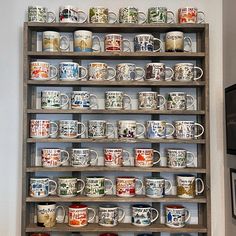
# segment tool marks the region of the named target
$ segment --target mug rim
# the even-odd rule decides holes
[[[35,180],[44,179],[48,179],[49,180],[51,178],[47,177],[31,177],[30,180]]]
[[[118,205],[114,204],[101,204],[103,205],[99,205],[99,209],[102,208],[118,208]]]
[[[74,209],[79,209],[88,208],[88,206],[84,204],[78,204],[74,203],[70,205],[69,208]]]
[[[137,34],[139,35],[135,35],[135,37],[146,36],[152,36],[153,38],[155,37],[151,34]]]
[[[198,10],[198,8],[196,7],[185,6],[187,7],[182,7],[178,9],[181,10],[179,9],[189,8],[193,8]]]
[[[40,150],[61,150],[63,149],[57,148],[43,148]]]
[[[56,202],[39,202],[38,204],[37,202],[37,207],[38,205],[45,206],[52,205],[56,205]]]
[[[47,120],[39,119],[31,119],[30,122],[33,121],[39,121],[43,122],[44,121],[51,122],[51,120]]]
[[[184,175],[186,174],[180,174],[182,175],[177,175],[177,178],[196,178],[196,176],[188,174]]]
[[[181,94],[181,93],[186,95],[188,93],[184,92],[180,92],[176,91],[178,92],[170,92],[167,94]]]
[[[63,61],[65,62],[60,62],[59,65],[64,64],[74,64],[79,65],[79,63],[73,62],[67,61],[69,62]]]
[[[167,180],[165,178],[159,177],[145,177],[146,180],[150,179],[153,180]]]
[[[125,7],[121,7],[120,9],[131,8],[136,8],[138,11],[138,8],[134,6],[129,6]]]
[[[138,92],[138,94],[145,93],[158,94],[158,92],[150,91],[141,91],[143,92]]]
[[[31,64],[36,63],[40,63],[49,64],[50,66],[50,63],[42,61],[32,61]]]
[[[155,150],[152,148],[135,148],[135,152],[137,150]]]
[[[105,94],[110,93],[125,93],[122,91],[106,91]]]
[[[123,148],[103,148],[105,152],[105,150],[122,150],[123,152]]]
[[[91,123],[89,122],[102,122],[106,123],[108,121],[104,120],[90,120],[87,122]]]
[[[147,63],[146,66],[149,65],[165,65],[165,63],[157,62],[149,62],[151,63]]]
[[[120,176],[116,177],[116,179],[138,179],[136,177],[128,176]]]
[[[118,120],[117,122],[129,123],[133,123],[133,122],[137,123],[137,121],[135,120]]]
[[[180,122],[179,123],[181,122],[182,123],[195,123],[193,124],[197,123],[195,121],[191,121],[185,120],[186,121],[181,120],[179,121],[174,121],[174,123]]]
[[[59,122],[78,122],[78,120],[59,120]]]
[[[41,93],[46,92],[57,92],[62,93],[60,91],[56,90],[45,90],[41,91]]]
[[[175,30],[177,31],[170,31],[166,33],[166,35],[170,33],[179,33],[184,34],[184,32],[183,31],[179,31]]]
[[[86,176],[86,179],[89,179],[87,178],[92,179],[105,179],[105,177],[103,176]]]
[[[73,32],[75,33],[74,34],[81,32],[82,33],[88,33],[92,34],[92,31],[86,30],[77,30]]]
[[[90,150],[90,148],[71,148],[71,150]]]
[[[28,8],[33,7],[43,8],[47,8],[48,7],[39,6],[41,5],[37,5],[33,6],[31,5],[29,6],[28,7]]]
[[[194,64],[189,62],[185,63],[181,62],[183,63],[177,63],[173,66],[187,65],[191,66],[189,65],[194,66],[196,66]]]
[[[72,93],[86,93],[90,94],[90,92],[86,91],[73,91],[70,93],[74,94]]]
[[[166,9],[167,11],[168,8],[164,6],[163,7],[159,6],[152,6],[154,7],[149,7],[148,10],[154,8],[159,8]]]
[[[169,151],[167,150],[176,151],[188,151],[186,149],[180,148],[168,148],[165,150]]]
[[[90,65],[96,64],[105,65],[103,64],[107,65],[107,63],[99,62],[92,62],[87,65]]]
[[[114,33],[115,34],[111,33],[110,34],[106,34],[105,37],[106,38],[108,36],[121,36],[123,39],[123,35]]]
[[[109,11],[108,7],[102,6],[92,6],[94,7],[90,7],[89,9],[96,8],[101,8],[108,9]]]
[[[132,66],[134,65],[136,68],[136,64],[132,63],[120,63],[115,66],[118,66],[129,65],[133,65]]]
[[[144,208],[142,209],[147,208],[151,208],[151,206],[147,204],[134,204],[133,206],[132,204],[132,208]]]
[[[43,31],[43,34],[48,33],[55,34],[59,34],[60,36],[60,33],[56,31]]]
[[[159,122],[157,123],[162,122],[168,123],[167,122],[166,120],[165,120],[149,120],[145,122],[149,123],[154,122]]]
[[[60,4],[59,9],[63,7],[65,8],[68,7],[73,7],[78,9],[79,8],[72,5],[63,5],[65,6],[61,5]]]
[[[173,204],[171,205],[166,205],[165,208],[168,209],[168,208],[171,209],[185,209],[187,208],[181,205],[177,205]]]
[[[63,177],[65,176],[60,177],[59,175],[58,179],[77,179],[75,180],[79,179],[77,177],[67,176]]]

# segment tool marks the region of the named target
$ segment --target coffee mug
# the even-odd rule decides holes
[[[121,52],[126,51],[124,52],[130,52],[131,50],[131,43],[128,39],[124,39],[122,35],[120,34],[107,34],[105,37],[104,45],[105,47],[105,51],[108,52],[118,51]],[[127,47],[125,44],[126,41],[128,43]],[[125,45],[127,48],[125,51]]]
[[[146,52],[144,51],[159,52],[161,49],[163,44],[161,40],[157,38],[150,34],[139,34],[134,37],[134,52]],[[158,42],[159,42],[159,47],[155,47],[155,43]]]
[[[41,92],[41,108],[44,109],[59,109],[65,107],[69,102],[69,98],[65,93],[61,93],[60,91],[45,90]],[[63,99],[63,103],[62,101]]]
[[[29,6],[28,9],[28,22],[48,23],[51,23],[56,21],[56,17],[54,13],[55,12],[47,11],[49,10],[45,7],[39,6]]]
[[[88,73],[87,69],[85,67],[81,66],[77,63],[73,62],[61,62],[59,65],[59,79],[63,81],[73,81],[80,80],[86,78],[86,77]]]
[[[33,138],[48,138],[52,136],[58,132],[58,125],[56,123],[49,120],[45,120],[33,119],[31,120],[30,121],[30,137]],[[51,132],[51,127],[54,126],[55,126],[55,131],[53,132]]]
[[[49,64],[50,63],[39,61],[34,61],[36,62],[31,62],[31,74],[30,79],[35,80],[40,80],[45,81],[50,80],[56,78],[58,73],[58,69],[54,66]]]
[[[135,177],[117,177],[116,180],[116,195],[120,197],[134,197],[136,194],[137,193],[141,192],[143,188],[143,184],[142,180],[139,179]],[[139,184],[139,187],[136,186]]]
[[[71,165],[74,167],[87,167],[91,165],[91,163],[95,164],[97,162],[98,158],[98,153],[94,150],[86,148],[72,148],[71,151]]]
[[[187,110],[194,106],[195,102],[195,100],[193,96],[188,94],[184,92],[172,92],[168,94],[167,103],[167,110]]]
[[[100,6],[96,7],[91,7],[89,10],[89,22],[92,23],[106,24],[110,23],[112,24],[117,22],[117,17],[116,13],[113,12],[108,10],[109,9],[105,7],[101,7]]]
[[[66,50],[69,48],[70,44],[69,38],[66,36],[60,36],[60,34],[59,32],[51,31],[44,31],[43,34],[43,41],[42,43],[43,47],[43,51],[50,52],[58,52],[62,50]]]
[[[159,139],[171,137],[174,133],[175,132],[175,128],[172,124],[165,121],[166,120],[161,120],[157,121],[151,120],[152,121],[147,121],[147,130],[146,134],[147,138],[152,139]]]
[[[105,109],[108,110],[121,110],[130,108],[131,110],[131,101],[132,101],[131,97],[123,92],[119,91],[109,91],[105,92]]]
[[[127,163],[129,163],[129,165],[131,161],[130,159],[131,153],[121,148],[105,148],[104,151],[104,165],[108,167],[120,167]]]
[[[146,66],[146,77],[145,79],[149,81],[168,81],[172,80],[173,76],[174,76],[174,72],[172,68],[170,67],[165,66],[165,64],[163,63],[148,63]]]
[[[195,81],[201,79],[203,75],[203,70],[199,67],[193,65],[195,64],[189,63],[179,63],[174,66],[174,74],[175,72],[174,80],[177,81],[184,81],[182,82]],[[199,74],[198,76],[196,75]]]
[[[168,52],[191,52],[192,50],[192,39],[189,37],[184,37],[184,33],[180,31],[172,31],[166,33],[165,42],[165,51]],[[188,50],[187,48],[188,45]]]
[[[135,7],[130,6],[128,7],[120,8],[119,11],[119,22],[122,23],[127,23],[140,24],[144,24],[146,22],[147,18],[146,14],[144,12],[140,11]]]
[[[156,164],[160,162],[160,152],[156,150],[148,148],[135,148],[134,154],[135,153],[134,161],[134,165],[138,167],[151,167]],[[157,159],[155,162],[154,159],[155,152],[157,155]]]
[[[204,128],[201,124],[197,123],[194,121],[176,121],[174,122],[175,130],[175,137],[178,139],[193,139],[198,138],[204,134]],[[198,135],[197,133],[197,127],[200,127],[201,131]]]
[[[166,195],[165,194],[169,193],[172,188],[172,184],[171,181],[158,177],[147,177],[145,180],[145,184],[146,196],[153,198],[162,198]]]
[[[147,226],[152,225],[150,224],[157,220],[159,216],[159,212],[154,208],[147,204],[134,204],[136,205],[132,205],[132,210],[131,214],[132,218],[131,221],[133,225],[138,226],[144,227]],[[156,216],[155,217],[152,215],[156,214]]]
[[[90,63],[88,67],[88,71],[89,75],[88,79],[91,80],[97,81],[110,80],[114,79],[116,75],[116,70],[112,67],[108,66],[106,63],[96,62],[92,62],[94,63]]]
[[[118,130],[117,128],[118,134],[118,138],[121,139],[123,138],[128,139],[133,139],[138,138],[144,134],[145,132],[145,127],[144,125],[133,120],[122,120],[118,121]],[[138,133],[138,127],[142,127],[142,131]]]
[[[205,13],[201,11],[198,11],[198,9],[194,7],[185,7],[183,8],[179,8],[178,11],[178,19],[180,24],[191,23],[204,23],[205,21]],[[200,15],[202,15],[201,19],[200,16]]]
[[[89,223],[93,222],[94,219],[96,215],[96,211],[92,208],[87,207],[87,205],[73,203],[73,204],[69,206],[69,212],[68,216],[69,216],[68,222],[69,226],[74,227],[81,227],[85,226]],[[90,218],[89,216],[89,212],[92,212],[92,216]]]
[[[169,205],[165,206],[165,212],[166,224],[168,227],[175,228],[181,228],[185,226],[187,221],[189,221],[191,216],[189,211],[184,207],[180,205]]]
[[[35,178],[30,178],[30,186],[29,195],[32,197],[40,198],[42,197],[46,197],[55,192],[57,188],[57,183],[53,180],[50,179],[46,177],[33,177]],[[53,186],[55,187],[52,187]]]
[[[196,178],[195,176],[191,175],[178,175],[177,178],[177,196],[181,198],[194,198],[195,196],[200,194],[203,193],[204,189],[204,183],[202,179],[200,178]],[[198,184],[200,184],[200,189],[198,189]]]
[[[76,7],[69,5],[65,5],[67,6],[60,6],[59,9],[59,21],[62,23],[82,23],[86,22],[87,18],[87,17],[86,13],[81,10],[80,10]],[[81,19],[82,17],[82,21]]]
[[[164,108],[165,104],[166,104],[166,100],[164,96],[159,94],[156,92],[151,92],[147,91],[149,92],[139,92],[138,95],[138,109],[141,110],[155,110],[159,109]],[[159,101],[163,100],[162,101],[162,102]]]
[[[86,176],[85,192],[86,196],[91,197],[102,197],[107,193],[109,192],[114,188],[113,183],[110,179],[100,176],[88,176],[87,178]]]
[[[97,97],[95,94],[90,94],[89,92],[85,91],[74,91],[72,92],[71,101],[71,108],[74,109],[85,109],[98,108],[98,104]]]
[[[119,81],[125,81],[138,80],[142,80],[144,78],[145,74],[145,72],[143,68],[139,67],[132,63],[122,63],[117,65],[116,66],[116,79]]]
[[[61,197],[72,197],[77,196],[78,193],[82,192],[85,187],[85,185],[84,180],[73,177],[59,177],[58,180],[58,196]],[[81,183],[81,185],[78,184]]]
[[[60,205],[56,206],[56,203],[42,203],[44,202],[37,204],[37,225],[41,227],[54,227],[58,221],[58,223],[63,223],[65,216],[66,212],[64,207]],[[62,216],[60,216],[58,210],[61,209],[62,209]]]
[[[41,154],[42,166],[45,167],[49,168],[50,167],[56,167],[60,166],[65,163],[69,160],[69,153],[65,150],[64,150],[57,148],[44,148],[41,150]]]
[[[167,156],[167,166],[171,168],[185,168],[189,166],[193,165],[195,158],[195,157],[194,153],[188,151],[184,149],[177,149],[169,148],[166,150]]]
[[[174,12],[167,10],[167,8],[165,7],[152,7],[148,9],[148,23],[166,23],[174,23],[175,21],[175,16]]]
[[[99,37],[97,36],[93,36],[91,31],[83,30],[78,30],[74,32],[74,51],[77,52],[91,52],[96,51],[100,52],[101,50],[101,41]],[[95,40],[97,40],[97,45],[100,47],[97,49],[95,48],[96,44],[95,43],[94,44]]]
[[[98,224],[102,226],[109,227],[115,226],[123,220],[125,216],[125,210],[122,208],[115,205],[109,204],[104,205],[106,204],[99,206],[98,211]]]
[[[76,120],[60,120],[59,123],[59,137],[62,138],[75,138],[84,134],[86,130],[86,126],[81,122],[79,122]],[[79,131],[80,129],[80,125],[82,129],[81,132]]]
[[[91,120],[89,121],[88,122],[88,137],[91,138],[108,138],[112,136],[114,136],[115,131],[114,126],[114,125],[109,122],[108,122],[104,120]],[[109,127],[111,128],[109,133]]]

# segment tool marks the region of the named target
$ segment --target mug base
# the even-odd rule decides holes
[[[164,198],[164,196],[156,196],[146,195],[147,197],[152,198],[158,199],[159,198]]]
[[[167,224],[165,225],[171,228],[181,228],[185,227],[185,225],[183,226],[175,226]]]
[[[98,198],[106,196],[104,195],[106,194],[100,195],[88,195],[88,194],[85,196],[93,198]]]
[[[179,49],[167,49],[169,50],[165,50],[165,52],[185,52],[183,50]]]
[[[139,227],[146,227],[152,225],[150,224],[142,225],[133,223],[132,224]]]
[[[117,194],[118,197],[122,197],[127,198],[134,197],[136,195],[129,196],[131,195],[119,195]]]

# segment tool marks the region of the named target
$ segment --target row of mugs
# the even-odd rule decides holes
[[[46,177],[40,177],[30,178],[30,196],[38,198],[46,197],[56,192],[59,197],[74,197],[83,192],[88,197],[102,197],[113,190],[114,186],[112,180],[108,178],[100,176],[88,176],[85,180],[79,179],[75,177],[59,177],[57,182]],[[171,191],[172,187],[171,181],[165,179],[160,177],[145,177],[145,184],[141,179],[134,177],[127,176],[125,177],[116,177],[116,186],[115,190],[118,197],[134,197],[137,193],[141,193],[144,188],[145,192],[145,196],[152,198],[162,198]],[[177,196],[181,198],[186,198],[188,199],[193,198],[197,195],[203,193],[204,189],[204,184],[203,180],[192,175],[179,175],[176,177],[177,183]]]
[[[56,167],[70,163],[72,167],[87,167],[92,165],[96,165],[98,158],[98,154],[95,150],[87,148],[72,148],[69,152],[65,150],[57,148],[43,148],[41,151],[41,162],[42,166],[47,168]],[[130,152],[124,149],[120,148],[104,148],[103,152],[104,166],[111,167],[131,166],[131,159],[135,160],[134,161],[134,166],[139,167],[151,167],[159,163],[161,159],[161,155],[159,151],[149,148],[134,148],[134,155],[133,159]],[[170,148],[166,149],[167,163],[168,168],[185,168],[189,166],[193,165],[195,158],[195,154],[184,149],[179,149]]]
[[[41,109],[67,109],[71,106],[71,109],[88,109],[99,108],[98,103],[97,96],[86,91],[73,91],[71,94],[71,98],[66,94],[59,91],[53,90],[45,90],[41,92]],[[167,106],[167,110],[188,110],[194,106],[195,100],[193,96],[188,94],[184,92],[172,92],[167,94],[167,99],[162,95],[161,95],[156,92],[147,91],[149,92],[138,92],[138,110],[152,110],[163,109]],[[121,91],[105,91],[105,97],[104,102],[106,110],[115,110],[132,109],[132,98],[127,94]]]
[[[74,32],[74,52],[90,52],[95,51],[102,52],[101,40],[99,36],[95,35],[95,37],[91,31],[83,30],[78,30]],[[179,31],[171,31],[166,33],[165,38],[165,52],[192,52],[192,39],[189,37],[185,37],[183,32]],[[59,32],[53,31],[44,31],[42,38],[42,47],[43,51],[50,52],[57,52],[63,50],[68,50],[70,46],[70,42],[69,38],[65,35],[61,36]],[[134,37],[134,52],[157,52],[161,51],[164,47],[163,41],[155,37],[151,34],[139,34]],[[124,39],[121,34],[106,34],[104,41],[104,51],[109,52],[124,52],[122,51],[130,52],[132,51],[131,47],[131,43],[129,39]]]
[[[117,133],[118,139],[133,139],[141,137],[145,135],[149,139],[161,139],[165,138],[188,139],[186,140],[198,138],[204,134],[204,127],[200,124],[193,121],[174,121],[173,124],[169,123],[164,120],[152,120],[146,122],[146,128],[144,124],[136,122],[135,120],[121,120],[117,122]],[[59,120],[59,125],[55,122],[48,120],[32,119],[34,120],[30,120],[30,138],[58,138],[56,137],[68,139],[76,138],[86,133],[86,125],[83,123],[76,120]],[[89,120],[87,128],[88,132],[88,138],[110,138],[115,135],[115,126],[111,123],[104,120]],[[198,134],[198,126],[201,130]],[[141,130],[138,128],[141,127]]]
[[[168,67],[163,63],[148,63],[145,68],[145,70],[141,67],[139,67],[132,63],[125,63],[117,64],[115,68],[108,66],[108,64],[100,62],[93,62],[88,65],[88,69],[74,62],[61,62],[59,65],[59,69],[55,66],[49,64],[49,63],[41,61],[37,61],[35,62],[31,62],[31,66],[30,79],[35,80],[42,80],[44,81],[58,78],[63,81],[73,81],[80,80],[88,78],[88,80],[94,81],[98,81],[111,80],[115,79],[118,81],[136,81],[144,79],[148,81],[184,81],[182,82],[195,81],[201,79],[203,75],[203,70],[192,63],[177,63],[174,68]]]
[[[119,9],[119,16],[114,12],[105,7],[97,6],[89,8],[89,23],[93,23],[106,24],[111,23],[111,24],[119,22],[120,23],[138,24],[151,23],[175,23],[175,13],[169,10],[165,7],[150,7],[147,14],[143,12],[138,10],[138,8],[132,6],[124,7]],[[88,17],[86,13],[77,7],[69,5],[64,6],[59,6],[59,22],[64,23],[84,23],[88,21]],[[28,22],[36,22],[51,23],[56,21],[56,16],[54,12],[48,11],[46,7],[38,6],[28,6]],[[200,11],[195,7],[184,7],[178,9],[178,21],[180,24],[187,23],[204,23],[205,19],[205,15],[204,12]]]
[[[94,222],[97,214],[98,218],[98,224],[102,226],[109,227],[113,227],[118,225],[124,218],[126,214],[125,209],[114,204],[108,204],[100,205],[97,211],[93,208],[88,207],[87,205],[74,203],[68,207],[68,225],[72,227],[81,227],[85,226],[90,223]],[[53,227],[57,223],[65,223],[66,210],[64,206],[60,205],[57,206],[56,203],[38,203],[37,206],[37,225],[44,227]],[[131,206],[131,223],[136,226],[146,227],[150,225],[157,220],[159,216],[159,211],[147,204],[136,204]],[[179,205],[165,205],[165,213],[166,225],[173,228],[179,228],[184,227],[186,222],[189,221],[191,215],[188,210],[184,207]],[[62,214],[57,214],[59,213],[58,209],[62,209]]]

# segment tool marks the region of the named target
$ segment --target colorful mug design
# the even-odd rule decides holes
[[[108,10],[108,8],[102,7],[93,7],[89,9],[89,22],[92,23],[96,23],[105,24],[112,23],[112,24],[117,22],[117,17],[116,13],[113,12]]]
[[[86,13],[81,10],[80,10],[76,7],[69,5],[65,5],[67,6],[60,6],[59,9],[59,21],[62,23],[83,23],[87,21],[87,17]],[[81,19],[82,17],[82,21]]]
[[[160,152],[156,150],[148,148],[136,148],[135,151],[135,155],[134,162],[135,166],[140,167],[151,167],[156,164],[160,162]],[[158,157],[156,161],[154,161],[154,154],[156,153]]]
[[[55,22],[56,18],[55,14],[51,11],[47,11],[49,10],[45,7],[39,6],[29,6],[28,9],[28,22],[48,23],[50,23]]]
[[[131,108],[131,97],[123,92],[119,91],[109,91],[105,92],[105,109],[108,110],[120,110],[124,109]]]
[[[130,163],[130,158],[131,154],[127,151],[121,148],[105,148],[104,151],[104,165],[110,167],[120,167],[127,163],[131,164]]]
[[[137,138],[141,136],[145,133],[145,127],[144,125],[133,120],[121,120],[119,121],[118,122],[118,138],[122,139],[133,139]],[[138,127],[142,127],[142,131],[138,133]]]
[[[198,11],[198,9],[194,7],[183,7],[185,8],[180,8],[178,11],[178,19],[180,24],[192,23],[193,24],[200,23],[204,23],[205,21],[205,13],[201,11]],[[199,16],[201,15],[202,17]]]
[[[129,51],[130,53],[131,49],[131,43],[128,39],[124,39],[122,35],[118,34],[107,34],[105,37],[104,46],[105,44],[105,51],[107,52],[120,51],[118,52]],[[125,44],[125,42],[127,42],[127,47]],[[126,47],[128,48],[124,49],[125,45]]]
[[[141,11],[140,12],[137,8],[131,6],[129,7],[120,8],[119,11],[119,22],[122,23],[140,24],[142,24],[146,22],[147,18],[145,13]]]
[[[138,95],[138,109],[143,110],[155,110],[159,109],[164,108],[166,101],[165,97],[162,95],[161,95],[156,92],[139,92]],[[162,100],[162,103],[159,102]]]
[[[90,94],[89,92],[85,91],[74,91],[72,92],[71,101],[71,108],[74,109],[87,109],[96,108],[98,107],[97,96],[94,94]]]
[[[89,75],[88,79],[91,80],[97,81],[110,80],[114,79],[116,75],[116,70],[112,67],[108,66],[106,63],[96,62],[92,62],[94,63],[90,63],[88,67]]]
[[[195,102],[195,100],[193,96],[188,94],[184,92],[172,92],[168,94],[167,103],[167,110],[187,110],[194,106]]]
[[[166,7],[152,7],[148,9],[148,23],[166,23],[174,23],[175,14],[171,11],[168,11]]]

